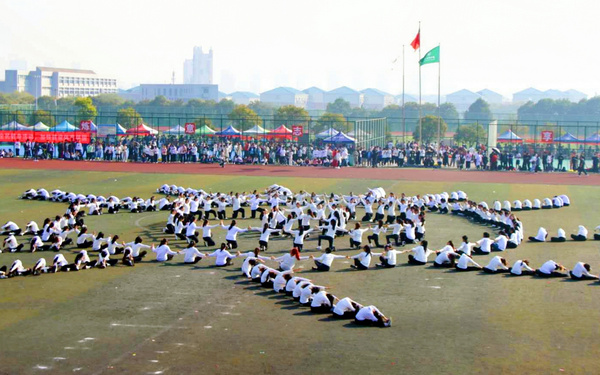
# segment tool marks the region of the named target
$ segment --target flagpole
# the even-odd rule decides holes
[[[403,51],[402,58],[403,56],[402,65],[403,63],[402,70],[402,116],[403,136],[403,143],[405,144],[406,129],[405,120],[405,45],[403,45]]]
[[[419,95],[419,142],[422,146],[423,143],[422,138],[422,123],[421,119],[422,115],[421,94],[421,44],[423,43],[419,43]],[[419,42],[421,41],[420,27],[421,23],[419,20]]]
[[[437,138],[438,152],[440,149],[440,145],[441,147],[440,141],[441,121],[441,116],[440,97],[441,77],[441,58],[438,58],[438,110],[438,140]],[[440,49],[440,44],[438,44],[438,49]]]

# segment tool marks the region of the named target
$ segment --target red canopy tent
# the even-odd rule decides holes
[[[142,123],[136,127],[128,129],[126,132],[127,135],[132,135],[143,136],[159,134],[157,130],[153,129]]]
[[[286,139],[290,140],[294,138],[292,135],[292,130],[291,130],[284,125],[282,125],[265,135],[268,138],[275,138]]]

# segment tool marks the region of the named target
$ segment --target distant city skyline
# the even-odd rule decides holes
[[[99,74],[117,78],[120,88],[130,88],[139,84],[170,83],[174,71],[176,83],[183,82],[183,60],[188,59],[192,46],[201,45],[214,50],[214,81],[224,92],[241,91],[262,92],[282,85],[304,89],[314,85],[328,91],[344,85],[357,89],[376,88],[395,94],[402,93],[402,45],[406,45],[406,93],[418,94],[418,54],[408,45],[416,34],[421,19],[422,55],[439,43],[441,47],[442,94],[448,94],[464,88],[474,91],[489,88],[509,98],[516,92],[532,87],[542,90],[579,90],[592,97],[597,93],[596,68],[600,62],[600,53],[590,45],[588,36],[596,35],[595,24],[598,7],[595,2],[579,0],[544,5],[532,0],[446,2],[435,0],[426,4],[413,0],[405,2],[379,1],[372,2],[331,0],[325,3],[311,0],[292,5],[272,0],[253,2],[234,0],[218,2],[204,1],[193,3],[175,0],[166,5],[155,0],[118,2],[111,0],[96,4],[67,0],[48,2],[37,0],[19,2],[0,0],[5,21],[0,25],[0,34],[8,36],[0,40],[0,72],[25,62],[30,70],[37,66],[48,66],[92,69]],[[422,68],[422,93],[429,95],[437,93],[437,66],[429,65]],[[119,27],[101,27],[108,22]]]

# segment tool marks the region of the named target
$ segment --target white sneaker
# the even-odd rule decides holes
[[[321,246],[317,246],[316,249],[317,250],[321,250]]]

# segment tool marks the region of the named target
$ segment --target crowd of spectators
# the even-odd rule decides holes
[[[415,142],[399,143],[388,142],[385,146],[359,147],[355,149],[351,144],[332,145],[319,142],[313,144],[301,144],[288,141],[254,141],[199,139],[187,137],[149,136],[112,139],[96,139],[86,145],[76,142],[53,143],[15,142],[14,149],[0,151],[0,157],[21,156],[34,159],[93,160],[124,162],[163,163],[202,163],[309,166],[342,167],[348,166],[379,167],[408,167],[453,168],[461,170],[493,170],[543,172],[562,171],[584,169],[594,172],[599,172],[599,153],[589,149],[572,150],[559,148],[535,151],[522,145],[512,145],[488,150],[484,144],[471,147],[463,146],[433,145],[423,146]]]

